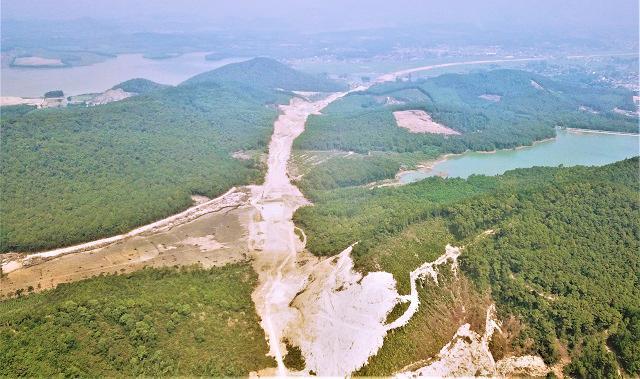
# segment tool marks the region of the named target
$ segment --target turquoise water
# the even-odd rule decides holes
[[[531,147],[512,150],[501,150],[494,153],[485,153],[469,152],[461,155],[453,156],[446,160],[435,164],[431,170],[419,171],[409,171],[401,175],[400,182],[408,183],[420,180],[435,175],[466,178],[473,174],[494,175],[501,174],[508,170],[538,166],[548,166],[603,165],[638,155],[640,140],[638,136],[631,136],[587,133],[573,133],[558,129],[558,134],[556,139],[539,143]]]
[[[59,68],[31,68],[3,67],[1,71],[1,96],[40,97],[47,91],[61,89],[68,95],[102,92],[121,82],[134,78],[144,78],[164,84],[175,85],[197,74],[245,59],[239,58],[232,58],[214,61],[205,60],[206,53],[189,53],[177,57],[159,60],[147,59],[140,54],[124,54],[112,59],[86,66]]]

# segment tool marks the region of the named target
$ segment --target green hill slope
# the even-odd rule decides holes
[[[386,83],[373,86],[368,91],[353,93],[327,107],[321,115],[310,116],[306,131],[295,141],[295,148],[309,150],[340,150],[366,153],[372,151],[417,152],[438,149],[440,153],[458,153],[469,149],[486,151],[532,144],[534,141],[555,136],[555,126],[609,130],[638,133],[638,117],[621,114],[619,110],[634,110],[632,91],[624,89],[586,87],[572,83],[555,81],[532,73],[515,70],[496,70],[469,74],[448,74],[426,80]],[[411,133],[397,126],[392,112],[401,110],[423,110],[430,114],[434,121],[460,132],[459,136]]]
[[[116,85],[111,89],[121,89],[126,92],[141,94],[145,94],[149,92],[157,90],[168,87],[167,85],[160,84],[147,79],[139,78],[134,78],[136,79],[131,79]]]
[[[63,246],[120,233],[180,211],[191,204],[190,194],[201,194],[213,197],[225,192],[232,186],[262,181],[264,168],[258,158],[259,153],[265,151],[277,113],[276,104],[288,101],[288,96],[263,85],[233,80],[221,82],[198,80],[175,87],[160,88],[148,81],[135,79],[121,84],[122,89],[150,91],[146,94],[96,107],[39,110],[29,111],[26,107],[3,108],[0,148],[0,214],[0,252],[34,250]],[[293,89],[297,83],[308,86],[299,89],[316,89],[313,85],[331,87],[319,78],[307,83],[300,82],[307,76],[289,68],[282,68],[275,72],[266,70],[273,65],[248,65],[240,63],[207,73],[222,79],[226,73],[237,75],[262,76]],[[252,150],[256,159],[240,160],[232,158],[232,153],[239,150]]]
[[[250,60],[232,65],[227,65],[212,71],[197,75],[187,80],[182,84],[215,83],[223,83],[272,89],[277,88],[287,90],[331,92],[345,90],[345,85],[316,76],[300,72],[289,67],[275,60],[267,58],[255,58]]]
[[[493,351],[516,351],[539,354],[549,363],[558,361],[563,354],[573,362],[564,369],[574,377],[615,376],[617,368],[616,357],[630,374],[637,375],[640,362],[637,346],[638,312],[640,308],[639,255],[640,243],[638,157],[601,167],[535,168],[513,170],[496,177],[473,176],[466,180],[433,178],[396,188],[373,188],[352,187],[324,191],[312,182],[302,186],[307,196],[312,195],[314,206],[299,209],[294,217],[297,226],[305,231],[308,250],[317,255],[332,255],[359,240],[353,252],[356,265],[362,272],[383,270],[393,273],[401,293],[409,292],[409,272],[425,261],[433,260],[443,252],[445,245],[466,246],[460,258],[461,271],[474,283],[473,290],[496,302],[501,317],[519,325],[515,332],[507,327],[509,339],[500,347],[491,344]],[[388,335],[383,347],[363,371],[367,375],[389,375],[408,364],[435,354],[442,345],[434,346],[428,342],[442,329],[436,324],[425,324],[424,319],[446,319],[452,311],[446,296],[437,293],[428,279],[420,290],[426,304],[406,327]],[[476,237],[488,229],[495,231],[481,238]],[[435,350],[424,356],[427,346]],[[606,350],[607,340],[614,349]]]
[[[275,366],[275,360],[266,356],[268,347],[251,299],[251,293],[256,283],[256,275],[248,265],[232,265],[208,270],[147,269],[128,275],[116,275],[97,277],[80,282],[62,285],[54,290],[21,298],[6,300],[0,308],[0,376],[7,377],[27,376],[33,377],[71,376],[80,377],[182,376],[233,377],[247,376],[249,372]]]

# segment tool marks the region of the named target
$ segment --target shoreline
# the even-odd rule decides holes
[[[563,130],[565,130],[570,133],[579,134],[587,133],[596,134],[603,134],[612,135],[627,136],[640,137],[640,133],[621,132],[601,130],[595,129],[570,128],[563,128]]]
[[[512,150],[514,151],[532,148],[539,144],[551,142],[555,140],[558,136],[554,136],[533,142],[531,145],[518,146],[513,148],[501,149],[496,149],[489,151],[479,151],[467,150],[461,153],[449,153],[441,155],[434,159],[425,161],[417,165],[415,169],[409,170],[402,170],[397,173],[394,179],[395,183],[402,185],[412,183],[410,182],[405,183],[401,182],[402,178],[408,174],[417,172],[422,173],[429,173],[434,170],[435,166],[445,162],[454,157],[462,156],[466,154],[474,153],[483,154],[494,154],[499,152]],[[444,175],[445,179],[448,175]],[[436,174],[435,176],[441,176]]]

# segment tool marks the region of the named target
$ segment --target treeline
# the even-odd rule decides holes
[[[292,83],[311,89],[320,82],[314,77],[306,84],[300,74],[274,61],[261,60],[259,65],[251,65],[252,75],[245,77],[245,66],[233,69],[237,77],[226,76],[228,83],[208,81],[152,90],[147,94],[96,107],[37,110],[23,106],[2,108],[0,152],[0,251],[30,251],[64,246],[121,233],[180,211],[191,204],[190,195],[199,194],[214,197],[237,185],[260,182],[265,168],[258,160],[243,161],[232,158],[232,152],[240,150],[265,151],[277,113],[276,104],[288,101],[289,95],[270,87]],[[123,84],[129,89],[146,90],[153,86],[145,81],[135,80]],[[266,72],[264,82],[252,82],[258,71],[280,66],[276,73]]]
[[[402,165],[399,160],[392,157],[384,156],[363,156],[354,154],[346,157],[340,157],[329,159],[321,164],[310,167],[305,172],[302,180],[298,180],[297,183],[303,191],[312,198],[316,192],[345,187],[360,185],[394,177]]]
[[[492,178],[477,176],[468,180],[458,179],[444,179],[436,177],[396,188],[386,187],[369,189],[360,187],[343,188],[330,191],[304,192],[312,196],[314,206],[300,208],[294,215],[295,224],[303,229],[307,235],[307,248],[316,255],[334,255],[355,242],[360,242],[354,248],[354,256],[366,255],[370,249],[385,239],[395,235],[411,224],[429,219],[445,204],[450,204],[497,188],[497,182]]]
[[[613,112],[614,107],[627,108],[633,94],[629,90],[583,87],[569,83],[557,82],[531,73],[513,70],[496,70],[463,75],[450,74],[415,82],[396,82],[377,85],[364,92],[353,93],[327,107],[321,115],[310,116],[305,132],[294,143],[295,148],[309,150],[340,150],[364,153],[375,151],[416,152],[438,147],[441,153],[458,153],[468,150],[488,151],[531,144],[535,141],[555,136],[555,126],[638,132],[638,118],[626,116]],[[392,112],[407,109],[425,110],[437,122],[461,132],[461,136],[447,136],[428,134],[415,134],[397,126]],[[498,96],[499,101],[491,101],[481,98],[482,94]],[[585,106],[599,113],[579,110],[580,106]]]
[[[616,373],[614,356],[605,351],[602,334],[621,325],[623,314],[640,306],[640,287],[637,281],[637,274],[640,270],[640,231],[638,193],[636,188],[603,181],[580,180],[572,182],[548,183],[532,189],[483,197],[467,201],[445,210],[445,217],[451,220],[452,232],[460,238],[471,236],[485,229],[496,229],[495,235],[469,246],[461,258],[461,268],[482,288],[490,288],[502,312],[517,314],[528,326],[521,338],[535,340],[535,350],[549,362],[556,362],[560,356],[558,341],[566,342],[574,362],[568,369],[569,374],[584,377],[595,368],[609,376]]]
[[[424,255],[422,237],[417,234],[406,242],[396,241],[397,237],[418,225],[437,225],[442,219],[454,239],[440,242],[468,245],[460,259],[462,269],[476,284],[480,291],[490,292],[503,316],[514,314],[526,325],[513,343],[533,350],[550,363],[559,360],[561,344],[567,346],[572,362],[565,371],[573,376],[586,377],[599,373],[604,377],[617,375],[616,354],[629,374],[636,374],[640,364],[635,331],[638,327],[637,309],[640,305],[640,286],[637,275],[640,270],[640,205],[638,201],[638,157],[601,167],[544,168],[518,169],[495,177],[471,176],[468,180],[432,178],[398,188],[347,188],[313,192],[314,206],[299,209],[294,216],[295,223],[306,231],[308,248],[313,254],[332,255],[356,241],[361,241],[354,250],[355,260],[372,269],[382,258],[403,281],[409,270],[403,262],[393,262],[413,256],[404,251],[414,246],[416,257]],[[401,243],[403,255],[394,260],[392,245]],[[488,229],[496,230],[494,234],[478,240],[474,237]],[[608,339],[615,353],[608,352],[604,344]],[[420,226],[426,234],[434,232]]]
[[[2,197],[0,208],[3,215],[0,227],[0,251],[35,250],[68,245],[123,232],[181,210],[191,204],[190,194],[217,196],[232,186],[261,180],[262,170],[258,162],[232,159],[231,154],[234,150],[266,148],[276,111],[265,107],[258,94],[249,95],[231,88],[212,86],[177,87],[97,107],[34,111],[19,117],[3,118],[1,147]]]
[[[293,91],[308,91],[333,92],[346,90],[347,86],[343,83],[336,82],[321,76],[317,76],[301,72],[272,59],[266,58],[255,58],[250,60],[235,64],[224,66],[218,69],[197,75],[185,81],[185,84],[213,83],[220,83],[248,85],[254,87],[273,89],[279,89]]]
[[[147,93],[167,87],[167,85],[160,84],[146,79],[140,78],[134,78],[121,83],[111,88],[114,89],[121,89],[126,92],[139,94],[143,94]]]
[[[256,281],[255,273],[249,266],[232,265],[209,270],[193,269],[147,269],[126,275],[101,276],[70,284],[62,284],[54,290],[5,301],[0,305],[0,377],[81,377],[184,376],[233,377],[246,376],[251,372],[276,365],[274,361],[266,356],[268,347],[250,296]]]

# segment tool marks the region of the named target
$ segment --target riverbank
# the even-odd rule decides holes
[[[640,136],[640,134],[638,133],[617,132],[615,131],[597,130],[591,129],[569,128],[567,128],[563,129],[571,133],[583,133],[604,134],[612,135],[631,136]]]
[[[556,167],[560,165],[567,166],[600,166],[633,157],[638,155],[638,135],[634,135],[615,133],[582,133],[559,129],[556,137],[539,141],[529,146],[525,146],[513,149],[506,149],[493,152],[466,152],[462,154],[444,156],[430,162],[426,162],[422,168],[401,172],[396,177],[396,185],[414,182],[428,177],[435,176],[467,178],[471,175],[485,175],[490,176],[502,174],[509,170],[539,166]]]
[[[539,141],[535,141],[530,145],[519,146],[514,148],[485,151],[476,151],[468,150],[462,153],[450,153],[442,155],[435,159],[423,162],[416,166],[416,169],[412,170],[404,170],[399,172],[394,179],[394,183],[399,184],[407,184],[415,180],[408,181],[404,178],[408,175],[413,175],[418,173],[429,174],[425,176],[436,176],[447,177],[448,173],[443,171],[441,172],[433,172],[437,166],[457,157],[461,157],[467,154],[472,153],[487,155],[495,154],[500,152],[511,151],[516,151],[533,148],[540,144],[541,144],[553,141],[558,137],[550,137]]]

